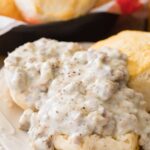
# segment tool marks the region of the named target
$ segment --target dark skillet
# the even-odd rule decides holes
[[[24,43],[29,41],[33,41],[42,37],[44,37],[65,41],[96,41],[109,36],[113,27],[117,20],[118,16],[118,15],[106,13],[94,13],[85,16],[67,21],[56,22],[54,23],[50,23],[38,25],[27,25],[29,26],[22,25],[13,29],[0,37],[0,52],[1,54],[5,54],[13,50],[20,45]]]

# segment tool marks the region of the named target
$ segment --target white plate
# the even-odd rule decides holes
[[[29,145],[29,141],[27,137],[27,134],[19,129],[18,126],[18,120],[22,112],[22,110],[13,103],[9,95],[9,92],[5,85],[6,85],[4,79],[3,74],[4,73],[0,72],[0,88],[1,86],[0,93],[0,150],[31,150],[31,146]]]

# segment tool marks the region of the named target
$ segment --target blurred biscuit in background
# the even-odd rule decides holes
[[[19,20],[23,20],[23,19],[20,13],[15,4],[14,0],[0,0],[0,15],[11,17]]]
[[[98,7],[112,1],[113,0],[97,0],[96,5],[95,3],[95,7]]]
[[[10,0],[0,0],[0,15],[6,16],[20,20],[24,20],[30,23],[35,24],[47,22],[51,22],[58,21],[67,20],[81,16],[86,14],[90,11],[95,7],[98,7],[112,0],[69,0],[71,1],[65,0],[60,0],[62,1],[56,0]]]
[[[81,16],[87,14],[96,4],[99,0],[60,0],[35,0],[15,0],[16,4],[27,22],[36,24],[37,23],[49,22],[58,21],[67,20]]]

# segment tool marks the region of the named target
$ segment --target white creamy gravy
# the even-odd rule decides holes
[[[71,55],[76,51],[77,51],[81,50],[81,46],[75,43],[58,42],[54,40],[48,40],[43,38],[33,43],[28,43],[18,48],[13,52],[9,54],[9,55],[5,60],[5,72],[6,80],[8,84],[8,86],[11,90],[10,91],[12,98],[17,101],[21,101],[22,104],[23,102],[23,107],[26,108],[31,107],[29,108],[39,109],[43,100],[44,100],[47,95],[48,90],[48,86],[50,85],[52,80],[56,77],[59,72],[58,67],[60,64],[60,60],[64,61]]]
[[[25,111],[20,120],[20,123],[24,130],[28,130],[28,133],[31,140],[36,149],[53,149],[52,137],[58,134],[62,134],[71,136],[75,138],[81,137],[81,138],[87,135],[97,134],[103,137],[108,136],[116,137],[117,136],[132,132],[137,133],[140,137],[140,143],[144,148],[146,150],[150,150],[150,146],[148,141],[150,141],[150,116],[146,111],[144,105],[145,104],[142,95],[127,87],[128,75],[126,64],[126,59],[124,55],[120,54],[118,50],[105,47],[98,50],[94,50],[90,49],[86,51],[83,51],[73,44],[71,49],[66,47],[67,44],[59,46],[59,51],[57,45],[61,45],[56,41],[51,41],[44,39],[43,40],[27,45],[25,54],[32,50],[37,51],[38,55],[35,56],[36,61],[29,63],[29,67],[34,66],[31,71],[24,69],[22,73],[21,69],[20,72],[21,76],[24,76],[24,71],[27,75],[26,78],[29,82],[29,86],[35,86],[38,80],[46,82],[46,91],[41,101],[41,98],[31,96],[29,99],[33,105],[38,102],[36,105],[38,112],[33,112],[29,109]],[[24,57],[23,47],[10,55],[6,61],[6,67],[10,68],[11,61],[14,61],[14,54]],[[36,68],[35,66],[40,66],[40,73],[34,74],[30,81],[28,78],[31,77],[32,71]],[[26,86],[24,90],[31,94],[39,95],[39,87],[35,87],[37,91],[33,89],[32,91],[28,92]],[[28,62],[21,59],[21,65],[27,67]],[[15,81],[13,81],[16,87],[16,92],[19,87],[16,83],[18,75]],[[42,46],[36,50],[35,46],[37,43]],[[43,49],[43,43],[50,43]],[[59,57],[57,57],[57,62],[52,60],[56,60],[56,53],[59,53]],[[53,71],[50,64],[48,63],[53,61]],[[38,60],[42,57],[43,61]],[[62,51],[60,51],[60,47],[62,47]],[[46,54],[47,51],[49,55]]]

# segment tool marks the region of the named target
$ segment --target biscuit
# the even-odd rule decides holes
[[[111,2],[111,0],[98,0],[95,6],[96,7],[100,7],[100,6],[105,4],[109,2]]]
[[[130,76],[129,86],[139,92],[143,93],[145,99],[147,103],[147,109],[150,110],[150,91],[149,93],[150,85],[150,33],[146,32],[136,31],[124,31],[120,33],[107,39],[101,41],[92,46],[92,48],[99,48],[103,46],[106,46],[119,49],[122,52],[127,55],[128,59],[128,69]]]
[[[58,0],[25,0],[27,1],[21,0],[15,0],[18,7],[27,21],[31,23],[36,23],[49,22],[66,20],[78,17],[85,14],[92,9],[97,1],[98,0],[60,0],[62,1]]]
[[[14,2],[14,0],[0,0],[0,15],[11,17],[19,20],[23,20],[23,16],[22,18],[21,14],[17,8]]]
[[[56,148],[56,149],[67,150],[112,150],[113,147],[113,150],[137,150],[139,149],[138,142],[138,136],[132,133],[131,133],[119,137],[115,139],[111,137],[100,138],[98,135],[93,135],[85,137],[80,145],[78,144],[73,143],[73,141],[64,136],[60,135],[55,137],[54,140],[54,144]]]

